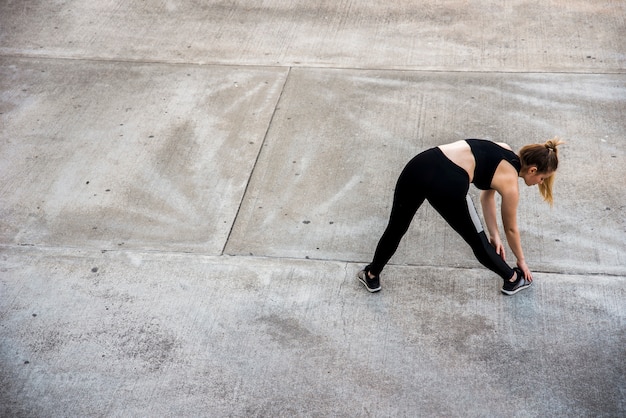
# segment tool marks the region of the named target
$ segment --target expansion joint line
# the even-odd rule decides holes
[[[224,255],[227,246],[229,242],[235,226],[239,217],[243,203],[248,195],[250,185],[262,153],[265,147],[268,135],[275,118],[277,111],[278,110],[287,84],[290,77],[292,67],[288,67],[285,77],[273,109],[271,117],[270,117],[258,151],[254,162],[251,169],[235,215],[232,221],[230,229],[220,254]]]

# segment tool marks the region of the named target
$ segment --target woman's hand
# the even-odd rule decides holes
[[[521,269],[526,279],[531,282],[533,281],[532,273],[529,269],[525,261],[523,260],[518,260],[517,262],[517,266]]]
[[[505,249],[499,236],[494,236],[496,237],[490,237],[490,243],[494,248],[497,254],[506,262],[506,258]]]

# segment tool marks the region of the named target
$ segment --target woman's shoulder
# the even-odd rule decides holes
[[[512,151],[511,145],[510,147],[508,144],[501,142],[496,142],[496,144],[503,148],[508,149],[506,150]]]
[[[467,139],[455,142],[456,143],[460,142],[462,143],[466,143],[472,145],[486,147],[497,145],[508,150],[512,150],[512,148],[507,144],[503,142],[497,142],[487,139],[480,139],[475,138],[471,139]]]

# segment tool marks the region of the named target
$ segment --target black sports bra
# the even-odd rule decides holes
[[[502,147],[495,143],[487,140],[477,139],[466,139],[465,141],[468,143],[476,161],[473,182],[476,187],[482,190],[486,190],[491,189],[491,183],[497,167],[502,160],[509,162],[516,170],[519,173],[521,169],[521,163],[518,156],[512,151]]]

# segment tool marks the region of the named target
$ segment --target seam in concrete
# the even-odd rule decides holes
[[[292,68],[305,69],[356,71],[384,71],[393,72],[424,73],[499,74],[544,74],[601,75],[626,75],[626,69],[620,68],[610,68],[594,71],[589,69],[557,70],[539,70],[535,69],[529,70],[517,69],[487,69],[483,70],[477,69],[464,70],[460,69],[430,68],[403,68],[391,66],[387,67],[366,66],[362,67],[315,65],[298,65],[288,64],[280,65],[263,64],[200,62],[156,60],[139,60],[116,58],[58,56],[30,54],[3,54],[0,47],[0,58],[31,59],[69,61],[81,61],[99,63],[144,64],[181,66],[216,67],[237,67],[286,69],[291,70]]]
[[[94,63],[129,64],[133,64],[137,65],[144,64],[160,65],[183,66],[206,67],[222,67],[226,68],[233,67],[266,68],[281,69],[289,68],[292,66],[284,65],[254,64],[236,64],[218,63],[183,61],[156,60],[144,59],[139,60],[124,58],[84,57],[59,56],[49,55],[25,54],[6,54],[2,52],[0,47],[0,58],[35,60],[68,61],[78,61]]]
[[[224,255],[227,246],[229,242],[234,228],[237,223],[242,206],[247,196],[252,177],[254,176],[258,162],[265,146],[266,141],[285,90],[286,85],[290,77],[291,71],[291,67],[288,67],[283,84],[280,92],[274,105],[272,113],[268,123],[254,163],[250,172],[240,200],[238,204],[237,211],[230,226],[229,231],[221,251],[219,255]]]
[[[57,252],[76,252],[75,257],[94,257],[98,254],[114,254],[157,255],[187,257],[197,257],[203,259],[211,259],[215,260],[224,259],[277,260],[281,259],[289,261],[300,262],[327,263],[342,263],[347,277],[351,276],[350,266],[361,266],[366,263],[361,260],[327,259],[307,257],[303,258],[288,256],[251,255],[225,254],[211,254],[189,251],[134,249],[100,249],[93,247],[47,246],[40,246],[33,244],[22,244],[14,245],[0,244],[0,254],[4,251],[15,250],[27,252],[36,251],[53,253]],[[533,273],[568,276],[585,277],[595,277],[626,278],[623,273],[606,271],[602,272],[584,271],[580,269],[567,271],[558,271],[533,269]],[[423,264],[389,263],[387,267],[412,268],[426,268],[468,271],[480,270],[489,274],[489,271],[481,267],[467,267]]]

